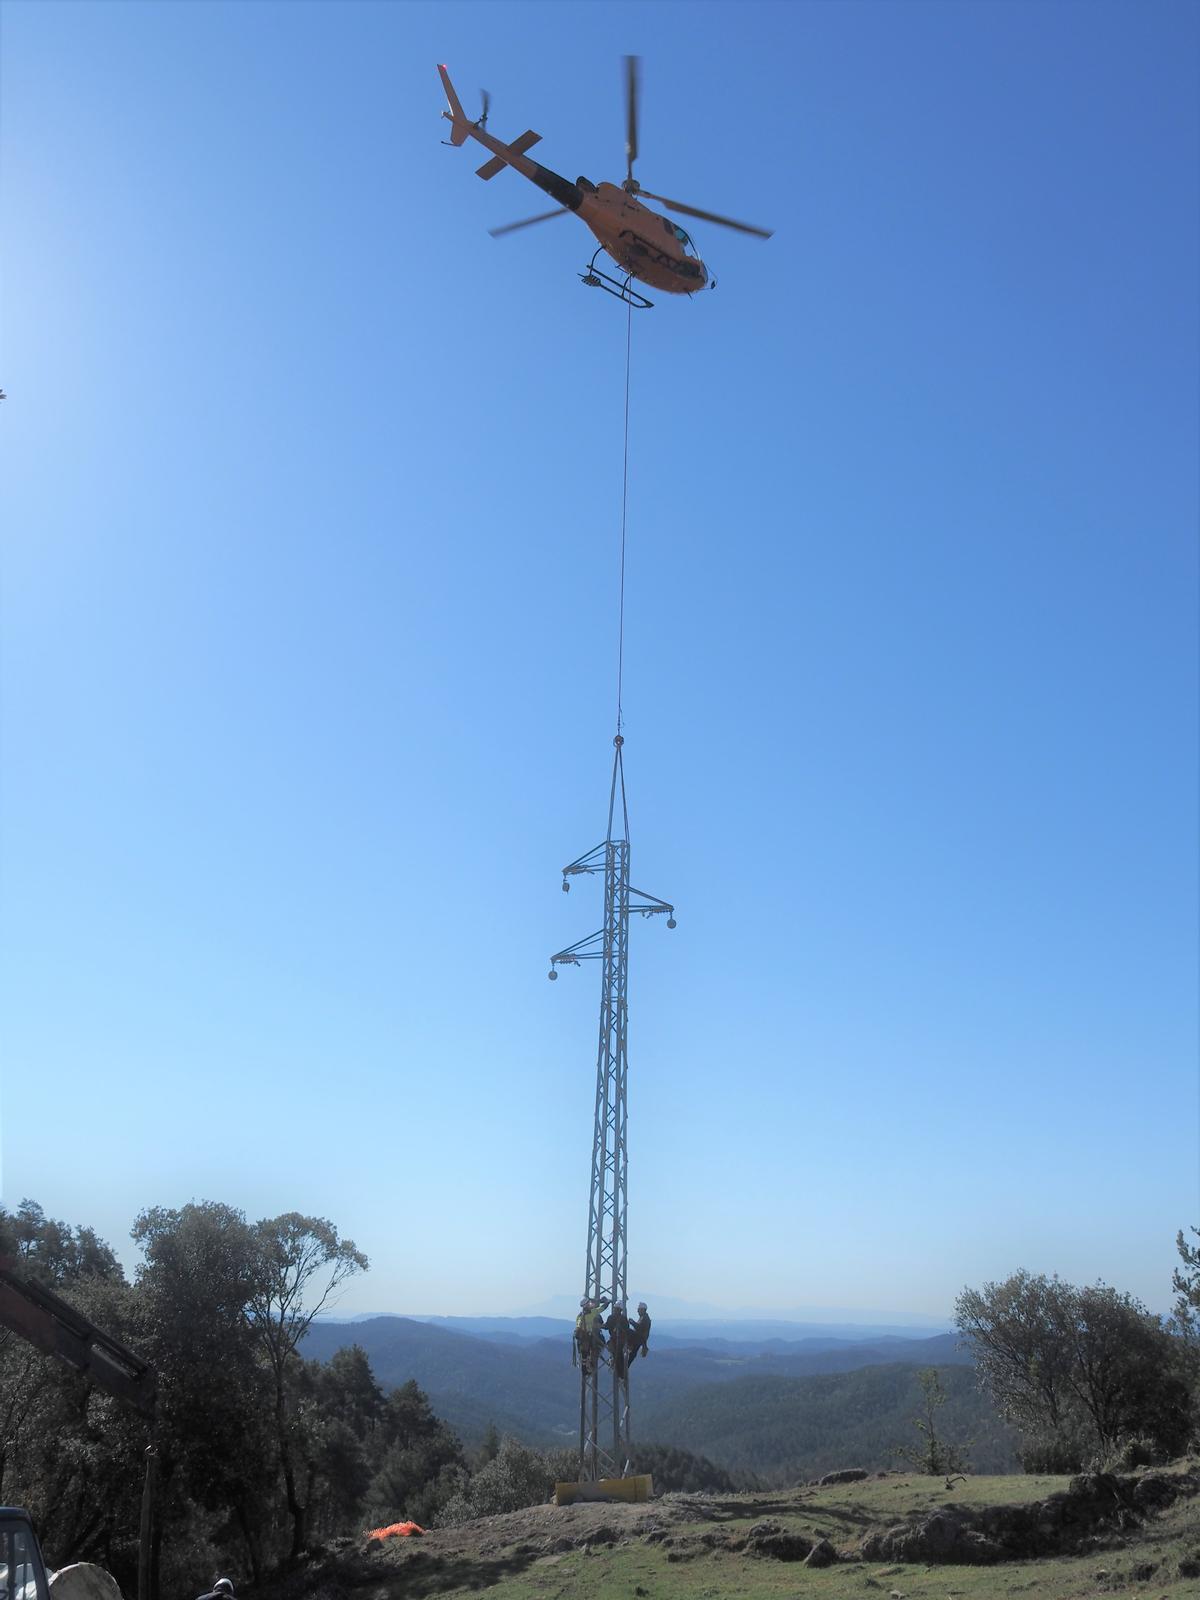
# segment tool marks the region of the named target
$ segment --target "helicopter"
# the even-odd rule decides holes
[[[528,157],[527,153],[542,137],[530,129],[508,144],[485,131],[491,97],[484,90],[481,115],[475,122],[466,117],[445,65],[437,66],[449,106],[441,115],[451,123],[450,146],[461,146],[471,137],[492,153],[490,159],[477,169],[477,176],[488,182],[508,165],[558,202],[555,209],[489,231],[494,238],[573,211],[600,242],[587,271],[578,275],[587,286],[601,288],[635,308],[649,308],[653,303],[631,285],[635,278],[663,292],[689,295],[716,284],[684,228],[642,203],[641,197],[659,202],[669,210],[763,238],[771,237],[771,231],[708,212],[642,189],[632,172],[638,155],[639,57],[625,56],[625,81],[627,174],[622,184],[594,183],[582,175],[573,183]],[[624,280],[616,279],[595,265],[603,251],[626,273]]]

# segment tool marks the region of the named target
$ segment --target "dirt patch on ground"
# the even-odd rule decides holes
[[[681,1560],[704,1551],[685,1536],[702,1524],[731,1519],[734,1513],[705,1496],[667,1495],[643,1504],[582,1502],[569,1506],[542,1505],[427,1532],[424,1536],[376,1541],[339,1539],[263,1589],[264,1600],[317,1600],[386,1600],[397,1589],[418,1599],[456,1588],[481,1588],[576,1550],[598,1550],[638,1540],[661,1544]]]

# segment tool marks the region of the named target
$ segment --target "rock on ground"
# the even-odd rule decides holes
[[[838,1559],[837,1551],[828,1539],[822,1538],[815,1543],[804,1562],[807,1567],[822,1568],[835,1564]]]
[[[69,1565],[59,1569],[50,1575],[49,1584],[52,1600],[123,1600],[122,1593],[115,1579],[104,1569],[97,1564],[83,1562]]]
[[[974,1508],[947,1506],[933,1512],[912,1513],[906,1523],[867,1536],[860,1547],[863,1559],[921,1563],[987,1564],[1006,1559],[1034,1559],[1077,1551],[1098,1528],[1122,1527],[1170,1504],[1175,1498],[1200,1494],[1200,1473],[1148,1474],[1142,1478],[1104,1474],[1080,1474],[1071,1480],[1068,1490],[1031,1504]]]

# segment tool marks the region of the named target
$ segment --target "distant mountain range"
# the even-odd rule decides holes
[[[917,1340],[951,1332],[950,1325],[942,1323],[913,1327],[895,1323],[809,1322],[762,1318],[686,1318],[654,1316],[655,1337],[675,1345],[707,1346],[715,1343],[749,1352],[802,1344],[815,1348],[845,1343],[875,1343],[883,1339]],[[403,1318],[469,1334],[502,1338],[517,1343],[532,1339],[570,1337],[575,1317],[529,1316],[525,1317],[414,1315]]]
[[[913,1337],[948,1330],[951,1325],[947,1319],[920,1313],[813,1306],[765,1309],[760,1307],[732,1309],[661,1295],[648,1286],[636,1286],[627,1298],[630,1306],[645,1298],[656,1319],[708,1324],[736,1322],[740,1323],[829,1326],[842,1325],[879,1329],[886,1327]],[[578,1300],[569,1294],[557,1294],[534,1306],[504,1313],[505,1317],[547,1316],[552,1318],[573,1320]]]
[[[779,1339],[789,1344],[806,1339],[930,1339],[937,1333],[952,1333],[955,1324],[945,1318],[898,1314],[894,1312],[819,1312],[803,1317],[740,1314],[687,1306],[685,1301],[660,1302],[649,1298],[655,1329],[692,1344],[718,1339],[741,1344]],[[356,1312],[350,1316],[327,1312],[316,1319],[322,1324],[376,1322],[383,1317],[402,1317],[405,1322],[424,1322],[459,1333],[507,1334],[515,1343],[524,1338],[555,1339],[573,1326],[578,1303],[564,1294],[554,1297],[554,1309],[494,1317],[447,1317],[429,1312]],[[630,1293],[628,1306],[636,1306],[641,1297]]]
[[[478,1441],[489,1424],[538,1446],[570,1444],[578,1427],[579,1375],[571,1366],[571,1322],[547,1318],[443,1318],[424,1320],[385,1316],[347,1323],[314,1322],[302,1348],[306,1357],[327,1360],[337,1349],[356,1344],[365,1350],[378,1383],[389,1389],[413,1378],[429,1396],[433,1406],[470,1444]],[[631,1385],[639,1436],[714,1454],[696,1439],[687,1418],[711,1413],[716,1434],[722,1402],[712,1394],[749,1380],[769,1384],[885,1366],[904,1366],[915,1384],[914,1367],[970,1364],[954,1333],[914,1338],[860,1329],[814,1330],[820,1325],[715,1323],[721,1331],[705,1338],[695,1324],[655,1324],[649,1358],[637,1362]],[[800,1336],[782,1337],[781,1327]]]

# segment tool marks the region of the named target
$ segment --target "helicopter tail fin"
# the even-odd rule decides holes
[[[459,146],[466,142],[472,126],[471,120],[466,117],[445,66],[438,64],[438,70],[450,109],[442,114],[452,123],[450,141],[452,145]]]

